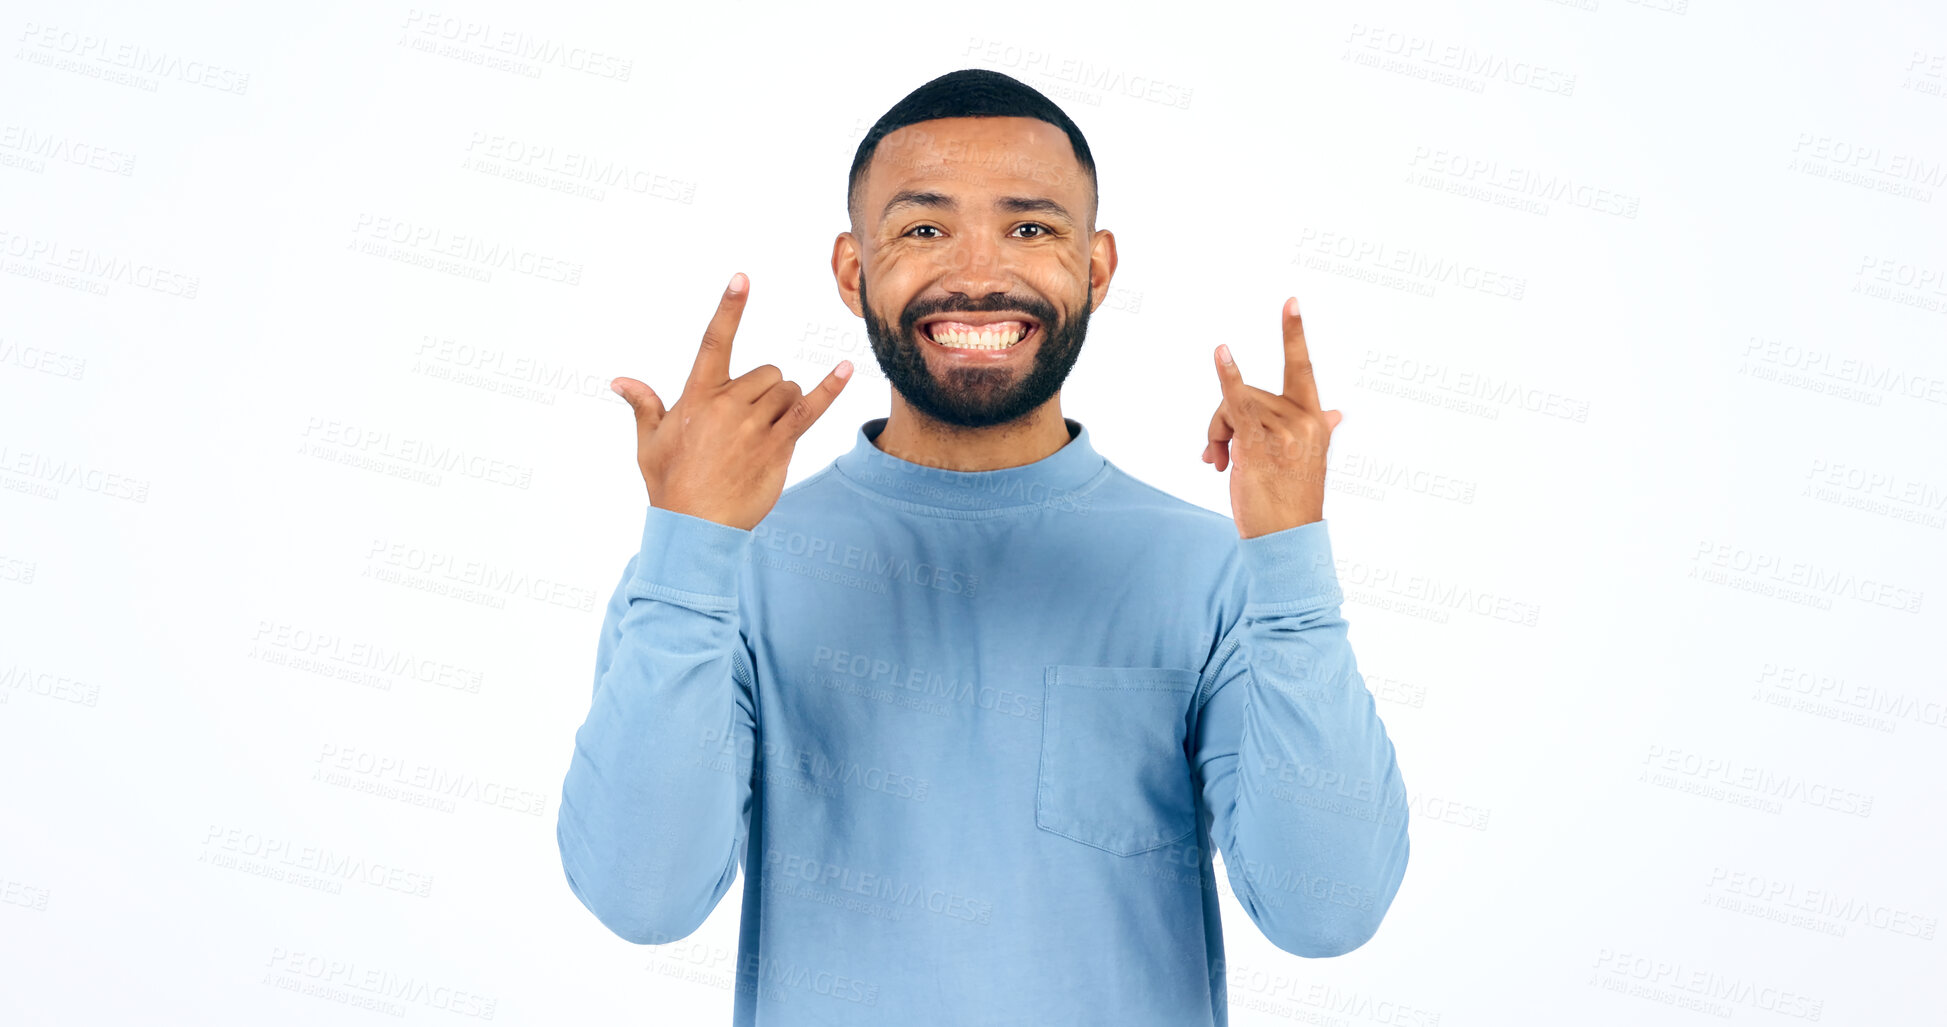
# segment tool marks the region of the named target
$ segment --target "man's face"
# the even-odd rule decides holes
[[[947,118],[906,126],[881,140],[861,185],[853,235],[858,250],[857,299],[876,357],[888,380],[911,407],[940,422],[972,429],[1015,421],[1055,396],[1078,357],[1097,292],[1104,290],[1115,261],[1110,233],[1091,231],[1093,192],[1064,132],[1052,124],[1028,118]]]

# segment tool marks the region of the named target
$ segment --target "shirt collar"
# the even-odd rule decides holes
[[[1108,476],[1107,461],[1094,450],[1087,427],[1073,419],[1063,418],[1071,439],[1059,450],[1040,460],[1010,468],[971,472],[947,470],[914,463],[880,451],[873,441],[886,425],[887,417],[865,421],[856,432],[854,446],[833,462],[845,482],[860,491],[893,504],[928,511],[943,511],[974,515],[1044,508],[1072,511],[1087,504],[1087,495]]]

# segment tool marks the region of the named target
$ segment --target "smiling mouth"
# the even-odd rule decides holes
[[[1035,336],[1039,329],[1038,323],[1018,320],[999,321],[983,324],[975,324],[944,319],[920,325],[920,331],[930,340],[948,349],[996,351],[1010,349]]]

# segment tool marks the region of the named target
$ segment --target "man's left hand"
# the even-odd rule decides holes
[[[1327,449],[1331,433],[1343,419],[1340,410],[1321,410],[1296,297],[1286,302],[1283,314],[1284,370],[1282,395],[1247,385],[1225,344],[1217,346],[1215,357],[1223,398],[1211,421],[1203,460],[1221,472],[1231,465],[1230,488],[1233,513],[1242,538],[1250,538],[1322,520]]]

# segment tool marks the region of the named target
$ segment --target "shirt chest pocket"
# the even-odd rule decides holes
[[[1169,668],[1050,665],[1045,668],[1041,747],[1035,813],[1038,828],[1123,856],[1131,856],[1185,839],[1196,830],[1196,805],[1186,744],[1188,714],[1200,679],[1197,671]]]

